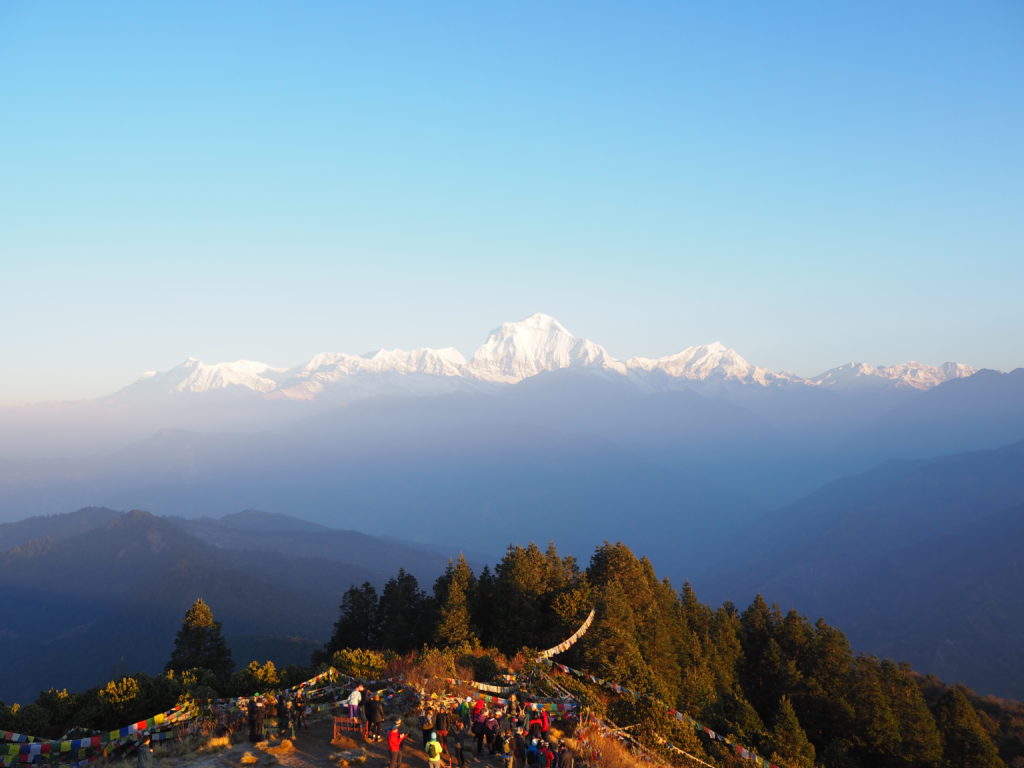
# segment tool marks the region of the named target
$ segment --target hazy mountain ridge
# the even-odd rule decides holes
[[[868,472],[831,483],[797,503],[771,513],[737,537],[732,560],[704,578],[713,596],[742,602],[757,591],[786,609],[792,606],[843,627],[861,650],[909,660],[917,667],[998,695],[1024,697],[1020,642],[1024,632],[1024,441],[999,449],[964,453],[923,461],[888,462]]]
[[[286,663],[308,662],[308,653],[323,642],[334,622],[342,593],[351,585],[369,581],[380,587],[393,570],[406,565],[406,556],[428,567],[419,574],[430,581],[443,570],[447,558],[404,548],[396,542],[379,542],[373,569],[342,561],[346,553],[365,559],[370,552],[337,551],[332,558],[301,551],[292,539],[273,547],[274,539],[286,533],[279,528],[269,535],[265,523],[290,526],[292,534],[323,534],[319,527],[287,516],[263,516],[264,532],[253,530],[232,549],[219,548],[185,532],[178,522],[135,511],[100,521],[96,526],[60,539],[34,539],[0,553],[0,588],[5,596],[5,616],[0,621],[0,700],[25,700],[50,685],[84,688],[105,681],[116,670],[157,672],[167,659],[180,616],[198,595],[214,605],[239,661],[245,662],[258,650]],[[21,530],[50,530],[53,520],[37,518],[19,522]],[[355,535],[352,543],[364,548],[375,543],[371,537]],[[241,537],[237,516],[224,526]],[[59,516],[70,523],[84,519],[81,513]],[[350,532],[335,531],[335,543]],[[244,515],[252,523],[261,513]]]

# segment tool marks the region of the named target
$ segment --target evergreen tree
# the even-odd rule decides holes
[[[406,653],[419,647],[429,640],[434,624],[434,601],[428,598],[421,590],[415,576],[400,569],[397,575],[386,583],[379,602],[380,634],[380,646],[401,653]]]
[[[474,600],[476,589],[476,580],[472,571],[461,552],[456,563],[450,561],[445,571],[435,584],[435,598],[438,608],[438,623],[434,635],[435,642],[442,647],[454,647],[479,643],[471,623],[470,607]]]
[[[883,661],[881,668],[881,678],[898,724],[900,739],[898,755],[900,765],[912,768],[922,768],[939,764],[942,753],[941,739],[935,721],[915,680],[908,665],[898,665],[890,661]]]
[[[513,654],[523,647],[539,648],[544,644],[544,597],[547,589],[548,562],[536,544],[532,543],[527,547],[511,546],[496,567],[494,598],[497,609],[493,616],[494,639],[499,649],[506,654]]]
[[[942,742],[944,768],[1005,768],[1005,763],[1000,759],[991,739],[981,726],[977,714],[960,687],[954,687],[945,692],[936,704],[935,716]]]
[[[494,647],[498,645],[494,632],[496,600],[496,581],[494,575],[489,566],[485,565],[478,578],[476,592],[472,599],[471,608],[472,623],[476,626],[481,643],[486,647]]]
[[[220,682],[228,681],[234,666],[231,654],[221,633],[221,624],[215,620],[212,611],[202,598],[198,598],[186,612],[176,637],[171,657],[164,670],[180,672],[196,668],[211,670]]]
[[[344,593],[340,607],[340,615],[334,626],[333,634],[326,647],[327,657],[335,652],[344,648],[355,648],[374,649],[380,647],[380,621],[378,613],[378,598],[377,591],[371,583],[365,581],[360,587],[352,586]]]
[[[773,725],[770,741],[772,749],[772,761],[779,764],[801,768],[812,768],[815,764],[815,749],[800,724],[789,698],[784,697],[779,700],[778,710]]]
[[[878,765],[888,764],[898,755],[900,739],[898,724],[882,685],[879,662],[874,657],[858,656],[850,673],[850,703],[855,714],[853,743],[855,751],[864,759]]]

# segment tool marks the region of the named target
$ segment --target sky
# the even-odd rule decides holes
[[[757,364],[809,376],[854,359],[880,364],[954,361],[1006,370],[1024,365],[1024,8],[1019,2],[766,3],[442,2],[425,3],[247,2],[91,3],[7,0],[0,10],[0,404],[89,397],[113,392],[147,370],[166,370],[190,355],[211,362],[247,358],[290,367],[324,351],[364,352],[381,347],[456,346],[469,355],[499,323],[544,311],[619,357],[664,355],[718,339]]]

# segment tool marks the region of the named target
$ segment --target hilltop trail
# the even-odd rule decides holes
[[[351,763],[369,768],[387,767],[388,754],[384,743],[364,743],[361,739],[346,736],[337,742],[331,743],[332,721],[328,719],[310,723],[309,729],[301,733],[292,743],[291,747],[278,745],[274,742],[261,742],[254,744],[247,741],[238,742],[221,752],[210,754],[161,755],[159,750],[156,754],[155,768],[244,768],[243,757],[247,752],[257,758],[257,762],[249,764],[251,768],[266,768],[277,765],[287,768],[322,768],[339,765],[337,758],[330,758],[348,750],[363,749],[368,757],[364,763]],[[427,761],[422,749],[419,730],[414,728],[402,749],[402,768],[427,768]],[[467,768],[487,768],[498,765],[497,758],[476,758],[471,747],[465,754]],[[449,765],[446,758],[443,765]]]

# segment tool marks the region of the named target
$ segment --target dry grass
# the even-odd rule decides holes
[[[577,764],[584,762],[590,765],[598,765],[602,768],[636,768],[638,765],[651,768],[671,768],[671,763],[664,760],[657,762],[642,761],[621,742],[617,739],[599,734],[588,735],[587,745],[583,746],[574,738],[564,738],[566,745],[578,755]],[[589,760],[592,748],[597,748],[601,755],[596,764]]]
[[[342,750],[352,750],[360,748],[360,744],[354,737],[342,734],[339,738],[331,740],[331,745]]]

